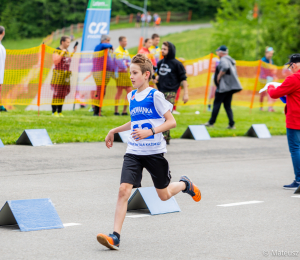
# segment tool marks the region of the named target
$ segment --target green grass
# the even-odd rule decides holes
[[[35,47],[40,45],[46,36],[42,37],[27,39],[13,40],[4,38],[2,42],[3,46],[7,49],[25,49]],[[206,19],[192,21],[174,22],[166,23],[162,23],[162,25],[166,25],[173,26],[177,25],[194,24],[210,22],[208,18],[204,18]],[[111,24],[110,26],[110,30],[122,29],[127,28],[131,28],[135,27],[135,23],[121,23],[119,24]],[[51,47],[56,48],[59,44],[59,39],[52,42]],[[74,34],[74,39],[82,37],[82,33],[77,33],[79,34]]]
[[[42,112],[38,118],[37,112],[29,111],[10,111],[6,113],[0,113],[0,137],[4,144],[14,144],[24,129],[37,129],[46,128],[53,143],[78,142],[93,142],[104,141],[106,135],[109,130],[125,123],[130,120],[130,116],[113,116],[113,107],[104,107],[104,117],[93,117],[91,112],[86,109],[74,111],[64,111],[65,118],[55,118],[50,115],[50,112]],[[250,114],[249,108],[241,107],[233,107],[234,115],[236,123],[236,130],[227,130],[228,120],[223,108],[222,108],[214,128],[208,128],[211,137],[224,137],[243,136],[252,124],[263,123],[267,125],[272,135],[282,135],[286,133],[285,126],[285,117],[283,113],[283,108],[274,108],[278,112],[272,113],[259,111],[256,107]],[[203,112],[203,106],[187,106],[179,107],[178,110],[181,114],[175,116],[177,123],[177,127],[171,131],[172,138],[179,138],[184,132],[189,125],[198,125],[207,122],[211,114],[208,112]],[[199,115],[195,115],[195,111],[200,111]]]
[[[18,49],[25,49],[34,47],[39,46],[42,42],[43,38],[33,38],[29,39],[11,40],[12,39],[7,40],[4,38],[2,42],[3,46],[7,49],[13,50]]]
[[[201,57],[207,55],[212,51],[209,46],[211,46],[210,42],[211,40],[211,36],[213,32],[214,28],[204,28],[200,29],[194,30],[189,30],[184,32],[172,34],[161,37],[160,42],[169,41],[176,45],[176,57],[181,57],[187,59],[193,59]],[[133,54],[137,54],[137,47],[129,49],[129,53]]]

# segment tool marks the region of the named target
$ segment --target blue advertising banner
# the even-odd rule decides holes
[[[86,14],[84,25],[81,52],[89,52],[94,51],[95,47],[100,43],[102,33],[103,34],[109,34],[110,23],[111,11],[111,0],[89,0],[89,2]]]

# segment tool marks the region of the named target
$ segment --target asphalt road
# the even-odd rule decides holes
[[[243,138],[214,138],[210,141],[172,140],[165,158],[169,160],[173,181],[177,181],[185,173],[201,188],[202,200],[198,203],[194,202],[189,195],[181,193],[175,196],[182,212],[169,214],[134,218],[126,217],[121,237],[121,246],[119,251],[110,251],[99,244],[95,238],[98,233],[112,233],[114,213],[124,152],[126,148],[125,144],[115,143],[113,149],[108,150],[103,143],[81,143],[55,145],[46,147],[8,146],[0,149],[0,207],[8,200],[43,198],[51,198],[63,223],[76,223],[81,224],[60,229],[28,232],[20,232],[17,227],[0,227],[0,259],[81,259],[201,259],[247,259],[252,260],[278,257],[283,251],[288,253],[295,252],[299,258],[299,233],[297,229],[299,222],[298,218],[300,197],[293,197],[293,191],[282,189],[282,185],[291,183],[294,178],[292,166],[285,135],[269,139]],[[145,170],[142,184],[144,187],[153,186],[149,175]],[[220,205],[251,201],[257,203],[225,207]],[[128,216],[137,215],[141,213],[128,213]],[[280,257],[280,259],[290,259],[290,257]]]

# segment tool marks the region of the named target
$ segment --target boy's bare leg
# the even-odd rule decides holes
[[[181,176],[180,181],[178,182],[174,182],[169,184],[169,186],[164,189],[156,189],[158,195],[161,200],[164,201],[169,199],[173,196],[177,194],[181,191],[188,194],[192,197],[194,201],[199,202],[201,199],[201,193],[198,187],[186,176]]]
[[[118,199],[116,207],[114,223],[114,231],[120,234],[121,232],[122,226],[126,215],[128,203],[129,196],[130,197],[133,186],[132,184],[124,183],[123,182],[120,186],[119,190]]]
[[[160,199],[164,201],[169,199],[173,196],[186,189],[186,184],[183,182],[172,182],[174,183],[170,183],[169,186],[164,189],[156,189],[157,193],[160,198]]]

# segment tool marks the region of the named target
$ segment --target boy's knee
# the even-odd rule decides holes
[[[169,199],[170,198],[168,194],[166,193],[162,193],[164,194],[158,194],[159,198],[163,201],[165,201]]]
[[[131,193],[132,188],[131,185],[125,184],[121,184],[119,190],[119,198],[121,198],[128,199]]]

